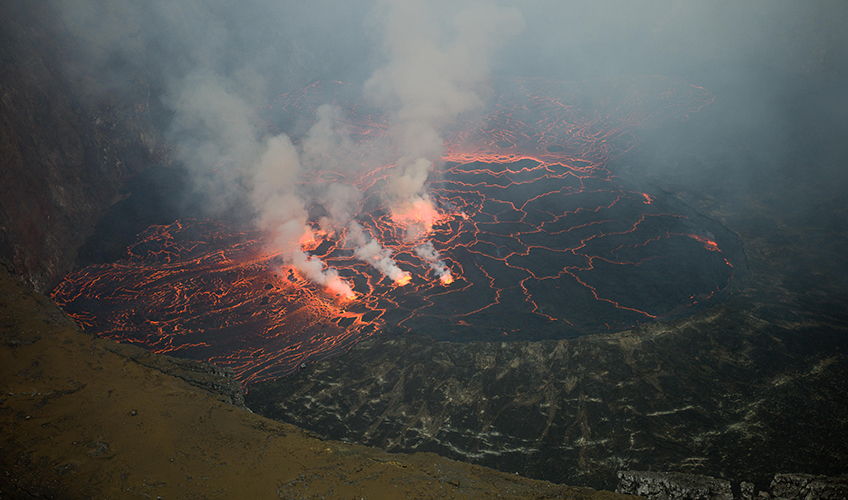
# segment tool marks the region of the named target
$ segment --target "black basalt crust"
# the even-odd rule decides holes
[[[705,473],[741,480],[752,478],[762,482],[776,470],[820,470],[836,473],[848,459],[848,438],[842,430],[848,420],[841,379],[848,367],[841,340],[815,325],[792,331],[762,322],[730,305],[675,324],[656,324],[623,334],[591,336],[562,341],[454,344],[411,336],[381,336],[361,343],[340,359],[317,363],[289,378],[255,384],[246,395],[247,405],[257,413],[306,428],[330,438],[378,446],[391,451],[428,451],[533,477],[560,482],[611,488],[616,470],[658,468]],[[801,342],[805,336],[820,336],[816,350],[804,349]]]

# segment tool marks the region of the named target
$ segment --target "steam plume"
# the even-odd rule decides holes
[[[308,224],[305,203],[297,189],[298,176],[302,173],[301,154],[284,133],[262,141],[256,138],[259,133],[257,118],[245,99],[226,88],[226,81],[197,71],[184,79],[177,88],[172,104],[177,114],[169,132],[179,146],[179,156],[192,172],[196,188],[202,191],[210,202],[208,208],[214,216],[230,210],[248,195],[256,214],[255,225],[269,236],[268,250],[280,254],[284,263],[292,266],[312,281],[335,294],[349,299],[354,295],[351,287],[319,259],[305,253],[300,246],[314,239],[313,231]],[[310,142],[313,154],[317,154],[323,142],[318,138]],[[321,137],[325,120],[316,124],[314,137]]]
[[[392,251],[382,247],[378,241],[369,237],[360,224],[354,221],[350,223],[347,239],[350,243],[356,247],[355,254],[360,260],[366,262],[399,285],[403,286],[410,282],[411,274],[400,269],[397,264],[391,257]]]
[[[487,97],[487,80],[489,76],[489,55],[502,42],[504,36],[519,31],[523,26],[522,16],[516,10],[478,4],[459,11],[452,17],[448,33],[433,17],[425,1],[388,0],[381,3],[385,13],[384,48],[389,61],[374,73],[365,86],[366,94],[376,102],[394,111],[392,137],[401,154],[395,171],[388,182],[385,201],[394,221],[405,226],[407,239],[420,240],[426,236],[438,218],[438,212],[425,188],[428,175],[442,155],[441,129],[459,114],[481,109]],[[433,267],[439,276],[450,275],[431,242],[425,242],[416,248],[416,253]]]
[[[345,298],[352,298],[354,294],[349,284],[340,278],[336,270],[329,268],[318,258],[307,254],[302,250],[302,244],[314,240],[313,230],[307,223],[307,212],[304,207],[304,202],[295,194],[296,178],[301,172],[299,153],[287,135],[281,134],[268,140],[263,154],[256,167],[252,195],[254,206],[259,214],[256,220],[257,226],[271,236],[271,250],[281,253],[284,263],[291,265],[310,280],[327,288],[330,292]]]
[[[315,124],[297,146],[287,135],[270,135],[255,110],[267,102],[270,89],[295,88],[362,52],[368,38],[344,34],[352,19],[364,19],[370,2],[334,2],[318,0],[306,8],[295,2],[253,2],[250,9],[224,2],[197,4],[157,0],[142,4],[119,0],[115,8],[104,9],[89,0],[77,2],[51,2],[80,40],[91,42],[78,61],[107,71],[114,82],[131,80],[138,71],[158,75],[163,105],[173,113],[166,135],[190,173],[195,194],[210,216],[217,217],[252,209],[256,226],[268,235],[269,249],[317,283],[348,294],[339,275],[307,251],[316,234],[308,221],[308,205],[318,202],[328,211],[318,224],[325,233],[347,234],[350,241],[356,240],[357,226],[351,223],[363,195],[355,188],[334,184],[304,186],[303,174],[314,168],[342,173],[386,163],[389,150],[396,168],[387,183],[383,201],[395,222],[405,228],[405,238],[420,249],[421,258],[445,268],[427,237],[440,215],[425,187],[429,174],[442,155],[441,129],[459,114],[479,110],[488,96],[489,57],[506,36],[522,28],[519,11],[482,4],[391,0],[377,1],[378,20],[382,23],[384,64],[365,82],[365,95],[389,112],[391,145],[358,144],[345,129],[342,111],[334,106],[320,106]],[[360,228],[356,255],[374,264],[389,277],[404,277],[387,249]]]
[[[447,268],[446,264],[442,261],[438,251],[434,247],[431,242],[427,241],[415,248],[415,253],[423,260],[428,263],[431,268],[444,284],[450,284],[453,280],[452,272]]]

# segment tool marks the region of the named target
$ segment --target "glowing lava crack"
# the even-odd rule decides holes
[[[357,216],[342,232],[319,232],[318,221],[326,209],[318,204],[309,211],[315,238],[303,248],[339,272],[339,277],[352,286],[356,297],[340,299],[320,290],[264,250],[262,234],[207,220],[184,220],[148,229],[121,262],[88,267],[68,276],[52,295],[85,329],[112,338],[141,344],[152,350],[232,366],[245,384],[290,373],[303,363],[338,354],[378,329],[416,332],[452,341],[562,338],[631,327],[635,324],[688,314],[715,303],[734,291],[747,264],[736,235],[663,192],[615,177],[607,166],[637,143],[633,127],[676,123],[712,100],[703,89],[658,78],[572,83],[522,79],[498,82],[499,96],[488,115],[457,123],[446,135],[446,163],[427,185],[433,213],[399,216],[384,210],[379,194],[386,182],[386,164],[344,177],[326,172],[310,172],[308,182],[331,180],[355,186],[364,193]],[[311,120],[317,105],[333,100],[343,108],[352,136],[362,144],[385,133],[386,125],[378,112],[342,99],[346,86],[328,82],[278,99],[276,105],[294,120]],[[412,224],[421,224],[428,242],[409,237]]]

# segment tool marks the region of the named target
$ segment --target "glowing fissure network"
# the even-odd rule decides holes
[[[499,95],[487,113],[452,124],[445,136],[444,163],[427,183],[427,203],[417,207],[413,196],[408,211],[388,209],[382,195],[391,178],[391,163],[364,165],[345,174],[303,168],[296,179],[303,187],[322,185],[326,198],[315,202],[301,217],[308,230],[296,249],[307,263],[284,262],[266,241],[274,235],[210,220],[181,220],[167,226],[151,226],[129,250],[128,257],[112,264],[90,266],[68,276],[52,295],[85,329],[113,339],[141,344],[154,351],[231,366],[244,384],[289,374],[303,363],[338,354],[379,329],[420,333],[455,341],[561,338],[631,327],[637,323],[689,313],[716,302],[732,290],[731,281],[745,260],[733,234],[664,193],[615,177],[607,166],[637,143],[634,127],[673,124],[710,102],[712,96],[703,89],[661,78],[599,80],[579,84],[532,79],[499,80]],[[350,87],[337,82],[320,82],[301,92],[280,96],[273,111],[294,123],[294,129],[310,130],[320,104],[334,103],[349,140],[348,164],[374,157],[368,150],[381,147],[390,125],[378,109],[343,97]],[[351,287],[356,297],[345,300],[317,288],[303,269],[316,258]]]

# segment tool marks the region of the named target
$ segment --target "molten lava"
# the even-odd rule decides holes
[[[410,283],[412,278],[410,273],[403,273],[394,280],[395,284],[399,286],[404,286]]]
[[[138,343],[154,351],[231,366],[244,384],[289,374],[304,363],[336,355],[377,330],[418,332],[446,341],[561,338],[631,327],[638,323],[680,315],[714,303],[729,290],[739,246],[732,233],[661,191],[616,177],[607,166],[638,143],[634,128],[675,124],[713,99],[704,89],[657,77],[627,80],[601,80],[579,84],[533,79],[500,80],[499,95],[488,114],[459,121],[445,133],[445,164],[430,176],[427,200],[413,200],[406,205],[387,207],[381,198],[392,164],[365,165],[371,139],[386,136],[388,124],[382,113],[344,95],[350,88],[338,82],[320,83],[277,100],[275,110],[297,129],[307,129],[318,105],[331,101],[343,108],[352,139],[362,146],[351,152],[350,163],[363,166],[345,174],[315,170],[302,178],[304,184],[346,183],[364,192],[354,222],[339,232],[320,231],[318,220],[310,221],[313,230],[300,241],[301,248],[339,272],[323,291],[263,249],[265,235],[209,220],[179,220],[169,226],[151,226],[129,250],[128,257],[113,264],[90,266],[70,275],[52,295],[85,329],[116,340]]]
[[[393,223],[404,228],[413,237],[419,234],[425,235],[431,232],[434,225],[441,221],[443,216],[429,201],[419,198],[405,203],[401,206],[395,208],[391,216]]]

